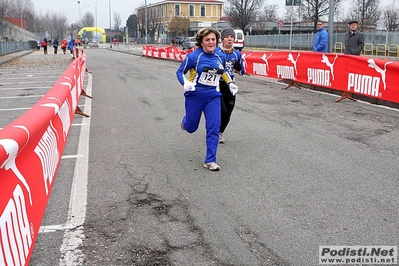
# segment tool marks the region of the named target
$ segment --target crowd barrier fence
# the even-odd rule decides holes
[[[86,70],[86,56],[84,50],[74,49],[74,59],[54,86],[28,111],[0,131],[0,174],[1,182],[0,205],[0,265],[28,265],[51,191],[70,130],[79,99],[83,91],[83,83]]]
[[[358,56],[342,54],[326,53],[319,53],[303,51],[245,51],[241,52],[246,71],[249,74],[271,78],[290,80],[290,85],[294,85],[300,83],[341,91],[343,92],[343,97],[337,101],[347,98],[354,99],[349,96],[353,94],[399,104],[399,88],[396,83],[396,75],[399,70],[399,61],[385,60],[363,56]],[[186,50],[182,50],[176,47],[160,47],[145,45],[142,51],[142,56],[175,60],[181,61],[194,49]]]

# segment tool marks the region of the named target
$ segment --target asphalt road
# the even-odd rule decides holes
[[[181,130],[179,125],[184,112],[183,87],[176,81],[175,72],[180,63],[152,59],[100,49],[87,50],[87,66],[93,76],[90,127],[87,197],[82,242],[70,252],[74,254],[69,261],[60,250],[65,235],[63,230],[41,233],[30,265],[126,265],[249,265],[318,265],[319,245],[398,245],[399,233],[398,195],[399,145],[398,139],[399,111],[361,102],[343,101],[335,104],[336,96],[297,88],[283,89],[284,85],[257,77],[237,77],[239,91],[231,122],[225,133],[226,143],[219,146],[218,155],[219,172],[211,172],[202,167],[205,154],[205,133],[203,120],[197,132],[189,134]],[[43,226],[65,223],[71,185],[70,175],[59,173]],[[66,151],[75,152],[82,143],[73,138]]]

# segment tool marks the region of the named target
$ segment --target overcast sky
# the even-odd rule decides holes
[[[110,15],[109,8],[111,3],[111,22],[113,28],[113,18],[115,12],[119,14],[121,18],[121,26],[125,25],[127,20],[130,15],[135,13],[136,8],[145,4],[144,0],[80,0],[80,6],[77,0],[31,0],[37,14],[45,14],[48,12],[63,13],[68,19],[69,24],[73,23],[79,20],[79,5],[82,17],[86,12],[91,12],[95,16],[95,6],[97,1],[97,26],[103,28],[109,28],[110,22],[109,13]],[[285,4],[285,0],[265,0],[266,4],[270,5],[274,4],[279,6],[278,11],[278,15],[282,17],[285,10],[284,6]],[[381,0],[382,7],[392,4],[393,0]],[[147,4],[160,2],[162,0],[147,0]],[[344,0],[347,7],[350,7],[351,0]],[[399,6],[399,1],[397,1],[396,6]]]

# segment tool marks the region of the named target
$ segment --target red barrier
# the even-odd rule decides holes
[[[194,50],[193,48],[187,51],[179,49],[180,48],[170,46],[168,47],[145,46],[144,46],[143,45],[142,54],[144,56],[153,57],[166,59],[170,59],[174,60],[183,61],[187,54]]]
[[[395,76],[399,71],[399,62],[361,56],[356,56],[340,54],[307,52],[301,51],[295,52],[281,51],[265,51],[261,52],[253,51],[248,52],[241,52],[247,73],[260,76],[282,79],[287,79],[306,84],[329,88],[347,93],[352,93],[391,102],[399,103],[399,89],[395,82]],[[161,47],[143,46],[143,56],[160,57],[169,59],[182,60],[190,50],[185,53],[185,51],[175,48],[166,47],[167,57],[160,56]]]
[[[78,58],[74,60],[54,86],[27,112],[0,131],[0,174],[1,182],[0,205],[0,265],[28,265],[46,207],[55,179],[59,164],[68,136],[74,115],[82,89],[86,65],[86,55],[82,49]]]

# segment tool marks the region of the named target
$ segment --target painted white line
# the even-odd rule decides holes
[[[80,154],[76,154],[78,155],[64,155],[60,158],[63,159],[67,159],[76,158],[80,158],[84,156]]]
[[[0,99],[10,99],[25,98],[33,98],[42,97],[45,95],[27,95],[25,96],[12,96],[0,97]]]
[[[47,78],[52,78],[57,79],[60,77],[58,76],[35,76],[37,77],[29,76],[17,76],[13,77],[1,78],[0,80],[9,81],[16,80],[27,79],[31,80],[46,79],[47,81]]]
[[[32,108],[30,106],[29,108],[27,107],[25,108],[14,108],[4,109],[0,109],[0,111],[13,111],[24,110],[28,110]],[[72,124],[72,126],[81,125],[88,125],[84,123],[81,124]],[[77,105],[80,107],[84,107],[86,105]]]
[[[25,110],[32,109],[30,108],[11,108],[9,109],[0,109],[0,111],[12,111]]]
[[[49,233],[59,231],[63,231],[68,229],[72,229],[74,228],[70,225],[65,224],[61,224],[59,225],[53,225],[45,226],[41,226],[39,230],[39,234],[42,233]]]
[[[1,88],[0,91],[16,90],[28,90],[28,91],[36,89],[50,89],[53,87],[47,86],[45,87],[28,87],[12,88]]]
[[[90,122],[90,117],[84,117],[81,122],[88,125],[81,127],[77,154],[83,155],[76,159],[74,175],[71,191],[67,223],[65,227],[73,229],[66,229],[64,234],[62,246],[60,247],[61,255],[59,262],[59,266],[68,266],[81,265],[84,260],[84,255],[81,250],[82,243],[85,237],[83,225],[85,220],[87,200],[87,184],[88,170],[89,148]],[[91,99],[87,97],[85,99],[85,104],[84,113],[91,115]],[[92,88],[92,75],[88,73],[88,83],[86,89],[86,91],[90,96]]]
[[[3,82],[5,83],[1,82],[0,81],[0,85],[4,85],[17,84],[36,84],[39,82],[37,81],[33,81],[31,82]],[[40,81],[42,83],[51,83],[53,84],[57,82],[57,80],[52,81],[46,80]]]

